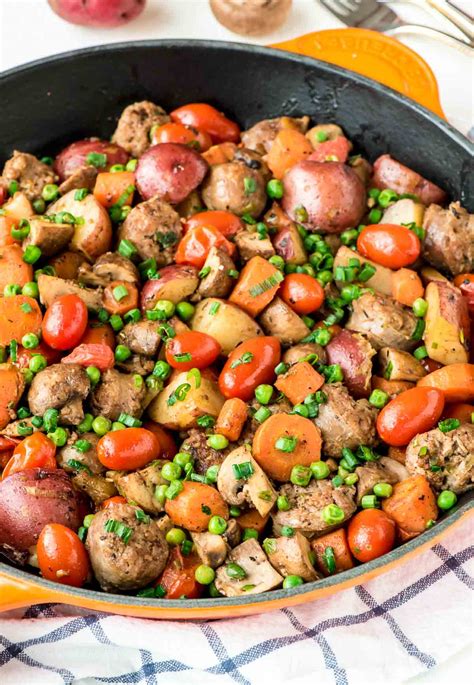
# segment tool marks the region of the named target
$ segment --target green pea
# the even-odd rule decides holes
[[[160,379],[165,380],[167,379],[171,372],[171,366],[167,362],[163,361],[158,361],[155,365],[152,374],[153,375]]]
[[[272,199],[282,199],[284,191],[282,181],[277,179],[271,179],[267,184],[266,191],[267,189],[267,195]]]
[[[53,432],[46,435],[56,446],[61,447],[65,445],[67,441],[68,435],[65,429],[59,427]]]
[[[158,300],[154,307],[154,311],[159,312],[162,316],[163,319],[168,319],[172,317],[175,312],[175,306],[173,302],[169,300]]]
[[[161,474],[164,479],[170,482],[179,479],[182,473],[182,468],[177,463],[169,462],[164,464],[161,470]]]
[[[295,414],[299,415],[305,418],[309,418],[309,410],[307,406],[303,404],[298,404],[293,407],[292,413]]]
[[[359,478],[359,476],[355,473],[350,473],[349,475],[345,477],[344,482],[345,484],[349,486],[354,485],[358,482]]]
[[[99,417],[94,418],[92,424],[92,429],[97,435],[102,436],[109,432],[111,429],[112,423],[108,418],[101,416],[97,416]]]
[[[296,465],[292,468],[290,476],[290,480],[293,484],[305,487],[310,483],[312,473],[310,468],[300,465]]]
[[[46,368],[47,364],[47,361],[44,355],[39,354],[35,354],[29,361],[29,368],[33,373],[37,373]]]
[[[186,539],[186,533],[182,529],[178,528],[171,528],[166,534],[166,540],[170,545],[175,546],[181,545]]]
[[[124,424],[120,422],[116,421],[112,423],[111,430],[114,431],[122,430],[126,428],[125,424]]]
[[[46,206],[45,201],[41,198],[35,200],[32,204],[34,211],[37,215],[41,215],[44,214]]]
[[[375,208],[370,211],[368,215],[368,219],[370,224],[378,224],[380,221],[382,217],[382,211],[379,209]]]
[[[84,418],[81,422],[77,427],[78,432],[81,433],[90,432],[92,429],[93,418],[95,418],[89,413],[84,414]]]
[[[36,299],[38,299],[39,295],[39,291],[37,283],[33,281],[34,282],[28,282],[23,286],[22,291],[21,291],[23,295]]]
[[[186,464],[188,464],[192,462],[192,455],[186,452],[179,452],[174,456],[173,461],[173,462],[179,466],[179,467],[184,468]]]
[[[293,527],[284,525],[285,526],[282,526],[280,531],[282,536],[287,537],[291,537],[294,535],[294,531]]]
[[[416,316],[420,318],[424,317],[427,312],[428,308],[428,302],[423,298],[417,298],[413,303],[412,308],[413,312]]]
[[[207,445],[212,448],[216,450],[220,450],[224,449],[228,446],[229,442],[225,436],[217,434],[213,434],[208,437],[207,441]]]
[[[230,512],[230,516],[233,517],[239,517],[241,514],[241,510],[238,506],[232,505],[229,510]]]
[[[289,501],[287,497],[283,495],[279,495],[277,499],[277,507],[279,511],[286,511],[290,510],[291,507]]]
[[[59,195],[59,187],[55,184],[46,184],[42,190],[42,198],[47,202],[55,200]]]
[[[215,571],[210,567],[206,565],[202,564],[197,567],[195,571],[195,580],[199,583],[203,585],[210,585],[214,581],[215,577]]]
[[[275,256],[270,257],[268,261],[279,270],[284,270],[285,266],[285,262],[283,258],[282,257],[278,255],[273,255]]]
[[[231,562],[226,567],[226,571],[227,575],[231,578],[240,580],[244,579],[247,575],[246,571],[239,565]]]
[[[38,336],[33,333],[28,333],[23,336],[21,341],[23,346],[27,349],[32,349],[36,348],[39,344],[39,340]]]
[[[98,368],[94,366],[87,366],[86,371],[87,375],[92,385],[95,386],[99,381],[101,377],[101,376],[100,372]]]
[[[249,539],[258,539],[258,532],[256,529],[250,528],[245,528],[243,532],[242,540],[245,541]]]
[[[362,497],[361,502],[361,507],[364,509],[369,509],[376,508],[378,503],[377,497],[374,495],[366,495]]]
[[[440,493],[437,499],[437,504],[440,509],[445,510],[449,510],[455,505],[457,501],[457,497],[455,493],[449,490],[445,490]]]
[[[374,389],[371,394],[369,398],[369,403],[375,407],[380,409],[384,407],[387,403],[389,399],[389,395],[386,392],[379,389]]]
[[[125,345],[119,344],[115,349],[115,360],[119,362],[124,362],[128,359],[129,359],[132,354],[131,350],[127,347]]]
[[[260,404],[265,405],[269,404],[271,400],[273,393],[273,386],[266,384],[260,384],[255,390],[255,397]]]
[[[319,272],[318,272],[316,276],[316,278],[318,281],[323,287],[329,283],[333,280],[333,275],[332,271],[328,270],[323,270]]]
[[[285,578],[283,582],[283,588],[286,589],[290,589],[301,585],[305,582],[303,580],[300,576],[294,575],[290,575],[286,577]]]
[[[222,595],[216,587],[214,582],[211,582],[209,586],[209,595],[211,598],[215,598],[222,597]]]
[[[217,465],[212,465],[207,469],[205,477],[211,483],[213,483],[217,482],[218,475],[219,471],[219,466]]]
[[[326,462],[320,461],[311,462],[310,469],[313,476],[316,480],[321,480],[326,478],[330,475],[330,470]]]
[[[210,518],[208,525],[208,532],[219,535],[223,534],[227,528],[227,523],[224,518],[219,516],[215,515]]]
[[[399,196],[396,192],[390,189],[383,189],[379,194],[377,198],[379,205],[384,208],[388,207],[392,203],[398,200]]]
[[[374,486],[373,491],[377,497],[384,498],[390,497],[392,495],[393,489],[392,485],[387,483],[378,483]]]
[[[334,504],[329,504],[322,509],[321,514],[324,521],[326,523],[329,525],[335,525],[340,523],[344,520],[345,516],[343,510],[338,506]]]
[[[166,495],[168,487],[166,484],[162,484],[158,485],[155,489],[154,496],[163,506],[166,501]]]
[[[14,296],[20,293],[21,293],[21,286],[20,286],[16,284],[7,284],[4,288],[4,295],[5,297],[9,297]]]
[[[184,321],[189,321],[193,317],[195,310],[195,306],[188,302],[183,301],[176,304],[176,312],[179,318]]]

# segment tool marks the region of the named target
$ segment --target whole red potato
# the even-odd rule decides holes
[[[146,0],[48,0],[49,4],[55,13],[68,22],[81,25],[95,27],[111,28],[125,24],[137,17],[145,8]]]

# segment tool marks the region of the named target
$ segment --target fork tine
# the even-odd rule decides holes
[[[347,8],[343,6],[340,0],[320,0],[321,4],[324,6],[337,17],[344,21],[351,13]]]

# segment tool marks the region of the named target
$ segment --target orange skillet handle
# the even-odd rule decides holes
[[[443,118],[446,118],[440,104],[437,81],[430,67],[417,53],[398,41],[383,34],[368,29],[346,28],[344,29],[333,29],[310,33],[287,41],[272,45],[273,47],[308,56],[346,68],[371,78],[411,98]]]
[[[60,591],[52,591],[35,584],[34,577],[27,582],[6,574],[0,572],[0,612],[29,606],[33,604],[50,603],[59,603],[67,601],[67,597]]]

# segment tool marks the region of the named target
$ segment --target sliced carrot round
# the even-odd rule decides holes
[[[13,340],[20,341],[25,334],[29,333],[33,333],[37,334],[41,328],[42,314],[39,306],[36,300],[23,294],[0,298],[0,346],[6,346]]]

